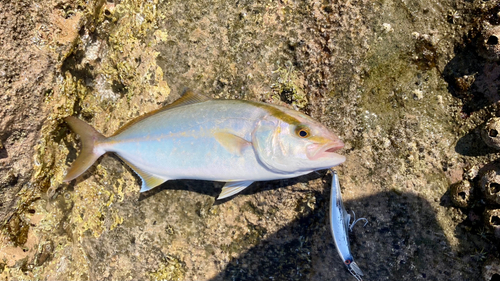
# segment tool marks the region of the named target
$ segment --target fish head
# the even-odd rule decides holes
[[[254,130],[252,137],[252,141],[254,148],[259,160],[269,169],[275,172],[282,173],[303,173],[316,170],[327,169],[345,162],[345,156],[340,155],[335,152],[344,147],[344,143],[336,135],[323,125],[304,114],[289,109],[279,108],[280,112],[268,115],[261,120]]]

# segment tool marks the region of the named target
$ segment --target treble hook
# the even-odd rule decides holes
[[[354,226],[358,221],[363,220],[365,221],[365,224],[362,226],[365,227],[368,222],[369,221],[365,218],[360,218],[356,219],[355,213],[356,212],[352,211],[353,215],[353,223],[349,225],[349,229],[352,233],[352,230]]]

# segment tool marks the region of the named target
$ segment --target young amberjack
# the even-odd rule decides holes
[[[188,92],[171,104],[137,118],[122,127],[113,135],[106,138],[85,122],[71,116],[64,119],[73,131],[80,135],[82,144],[81,152],[65,176],[64,181],[71,181],[83,173],[102,155],[107,152],[114,152],[137,173],[142,180],[141,193],[172,179],[193,179],[226,182],[218,199],[236,194],[255,181],[261,181],[296,177],[317,170],[330,168],[345,162],[345,157],[334,152],[343,147],[342,141],[324,126],[306,115],[287,108],[265,103],[241,100],[214,100],[202,95]]]

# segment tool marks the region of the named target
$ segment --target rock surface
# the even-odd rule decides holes
[[[139,194],[140,181],[128,167],[111,154],[103,157],[83,175],[69,184],[61,182],[65,171],[79,151],[79,141],[61,119],[72,114],[83,119],[107,136],[131,119],[176,99],[185,87],[215,98],[251,99],[286,105],[306,113],[333,129],[345,141],[347,162],[338,167],[346,208],[369,220],[367,227],[356,226],[351,241],[352,251],[367,280],[478,280],[486,258],[499,258],[493,230],[484,225],[483,212],[491,209],[478,194],[473,194],[474,201],[455,209],[449,190],[450,184],[466,180],[477,186],[479,177],[498,157],[498,152],[482,142],[481,131],[487,119],[498,115],[500,66],[481,57],[481,27],[500,25],[498,1],[337,1],[134,1],[9,0],[0,2],[0,219],[0,279],[14,280],[351,280],[335,250],[327,222],[330,176],[321,172],[289,180],[256,183],[236,197],[219,202],[215,200],[223,184],[203,181],[170,181],[147,193]]]

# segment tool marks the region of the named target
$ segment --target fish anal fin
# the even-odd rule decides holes
[[[167,181],[166,179],[165,179],[144,171],[136,166],[132,164],[128,161],[121,157],[119,158],[124,162],[141,178],[142,182],[140,193],[151,190],[153,188],[158,186]]]
[[[130,121],[117,130],[113,135],[114,137],[127,129],[133,125],[149,117],[158,113],[178,107],[186,105],[193,104],[206,101],[211,100],[210,98],[200,94],[195,93],[190,90],[186,90],[181,97],[170,104],[164,106],[160,108],[147,113],[140,116]]]
[[[237,181],[233,182],[229,182],[225,184],[222,190],[222,191],[217,199],[223,199],[231,196],[236,194],[240,192],[244,189],[246,188],[254,182],[252,181]]]
[[[248,141],[242,138],[230,133],[226,132],[215,132],[214,136],[218,143],[222,146],[229,152],[236,155],[242,155],[242,150],[246,147],[251,146],[251,142]]]

